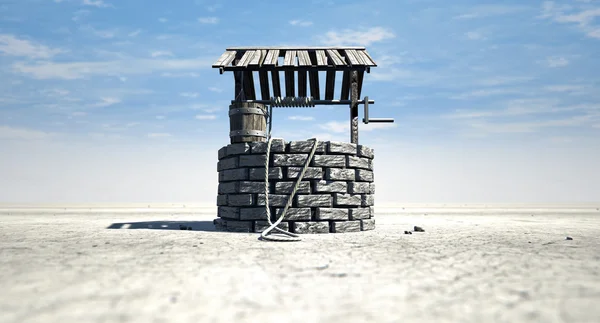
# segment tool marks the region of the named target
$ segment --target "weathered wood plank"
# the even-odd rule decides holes
[[[263,65],[268,66],[273,66],[277,65],[278,60],[280,51],[278,50],[269,50],[265,59],[263,62]]]
[[[243,55],[239,62],[238,62],[236,66],[241,67],[247,67],[250,61],[253,57],[255,53],[255,51],[246,51]]]
[[[346,59],[349,64],[350,65],[354,66],[358,65],[362,65],[355,55],[355,51],[353,50],[346,50],[344,51],[345,53]]]
[[[238,102],[229,106],[230,111],[240,108],[257,108],[262,110],[262,114],[253,114],[239,113],[229,115],[230,123],[230,131],[251,130],[266,131],[266,120],[264,116],[266,109],[264,105],[255,103]],[[266,137],[257,136],[235,135],[230,135],[230,143],[253,142],[262,142],[266,141]]]
[[[235,88],[234,99],[237,101],[246,100],[245,94],[244,93],[242,83],[243,85],[243,73],[240,71],[234,71]],[[238,51],[235,56],[234,58],[233,65],[237,65],[243,55],[242,52]]]
[[[279,71],[271,71],[271,76],[273,89],[273,93],[274,97],[281,97],[281,93],[280,78]]]
[[[315,51],[317,63],[318,66],[326,66],[327,64],[327,58],[326,54],[324,50],[318,50],[316,51]]]
[[[310,58],[307,51],[297,51],[298,61],[298,65],[301,66],[308,66],[312,65],[311,62]]]
[[[356,103],[358,100],[358,75],[357,71],[351,71],[349,78],[349,85],[351,90],[350,97],[352,102],[350,112],[350,119],[351,139],[351,143],[358,144],[358,139],[359,141],[358,134],[358,103]]]
[[[230,62],[234,60],[236,55],[236,51],[225,51],[220,57],[212,66],[215,67],[223,67],[229,65]]]
[[[286,51],[284,61],[284,66],[295,66],[296,55],[296,51],[292,51]]]
[[[266,71],[259,71],[259,77],[261,92],[261,99],[265,100],[269,100],[270,98],[270,92],[268,78],[268,72]]]
[[[372,66],[377,66],[376,62],[373,59],[366,50],[359,50],[360,54],[366,56],[372,63],[371,67]]]
[[[358,90],[357,94],[360,99],[361,94],[364,76],[365,71],[363,70],[359,70],[358,73],[357,78],[358,76]]]
[[[343,46],[323,47],[315,46],[317,47],[305,46],[257,46],[259,47],[253,46],[247,47],[229,47],[225,49],[229,51],[240,50],[246,51],[244,50],[344,50],[348,49],[361,50],[365,50],[365,47],[361,46]]]
[[[319,76],[318,71],[309,71],[309,75],[310,91],[312,97],[316,100],[320,100]]]
[[[284,72],[285,76],[286,98],[287,97],[294,97],[295,95],[295,86],[294,71],[286,71]]]
[[[346,65],[341,56],[338,52],[337,50],[327,50],[327,53],[329,57],[333,63],[333,65],[339,66],[342,65]]]
[[[255,88],[254,84],[254,80],[252,71],[243,71],[244,76],[243,77],[243,86],[246,99],[251,100],[255,100],[256,98]]]
[[[349,96],[350,84],[350,71],[344,71],[343,74],[343,76],[341,88],[341,95],[340,99],[343,100],[347,100]]]
[[[326,72],[326,80],[325,99],[328,100],[332,100],[334,99],[335,81],[336,72],[333,70]]]
[[[305,71],[298,71],[298,96],[302,97],[306,97],[307,95],[307,72]]]
[[[251,66],[261,66],[264,59],[266,55],[267,51],[263,50],[257,50],[248,65]]]
[[[376,66],[376,65],[372,59],[366,53],[366,51],[362,51],[358,50],[360,51],[356,51],[356,55],[361,58],[364,63],[364,65],[371,66]]]

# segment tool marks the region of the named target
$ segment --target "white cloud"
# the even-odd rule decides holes
[[[147,136],[149,138],[162,138],[171,137],[173,136],[169,133],[148,133]]]
[[[360,123],[359,126],[359,131],[371,131],[379,129],[385,129],[396,128],[398,124],[394,123],[367,123],[369,124]]]
[[[118,98],[110,97],[103,97],[100,102],[96,103],[91,105],[91,107],[105,107],[113,105],[121,102],[122,101]]]
[[[388,39],[394,38],[395,36],[392,32],[382,27],[372,27],[372,28],[360,31],[356,30],[350,30],[348,29],[340,31],[329,31],[324,35],[319,37],[321,43],[329,46],[359,45],[365,46]]]
[[[73,13],[72,21],[76,22],[80,20],[84,17],[90,14],[90,11],[88,10],[80,9],[82,10],[78,10]]]
[[[219,22],[219,18],[215,17],[200,17],[202,18],[198,18],[198,22],[205,24],[216,24]]]
[[[28,40],[20,39],[13,35],[7,34],[0,34],[0,52],[6,55],[24,57],[36,59],[47,59],[66,51],[56,48],[51,48],[41,44],[38,44]]]
[[[313,23],[312,21],[296,20],[292,20],[288,22],[290,23],[288,24],[295,26],[305,27],[313,25]]]
[[[209,87],[208,89],[213,92],[220,93],[223,91],[221,88],[213,87]]]
[[[128,36],[131,37],[135,37],[141,33],[143,31],[140,29],[138,29],[134,31],[129,33]]]
[[[542,14],[538,17],[543,18],[550,19],[556,22],[566,24],[574,24],[589,37],[593,38],[600,39],[600,25],[594,23],[594,20],[600,16],[600,7],[596,7],[592,8],[588,6],[579,8],[579,11],[573,9],[573,7],[568,5],[558,6],[553,1],[545,1],[542,6]],[[566,12],[570,10],[570,14]]]
[[[570,61],[563,57],[548,57],[546,60],[546,64],[550,67],[554,68],[557,67],[563,67],[568,65]]]
[[[152,52],[151,53],[151,57],[171,56],[174,56],[172,52],[170,51],[154,51]]]
[[[217,118],[217,116],[215,115],[196,115],[195,118],[199,120],[213,120]]]
[[[471,31],[466,33],[465,34],[468,39],[475,40],[484,40],[487,38],[480,33],[480,32]]]
[[[453,17],[455,19],[471,19],[488,17],[493,16],[505,15],[525,10],[527,9],[527,7],[521,6],[499,5],[479,5],[467,11],[466,13]]]
[[[18,62],[13,65],[13,69],[17,72],[23,73],[37,79],[79,79],[95,75],[114,76],[121,76],[125,74],[135,74],[140,75],[166,71],[182,70],[189,71],[190,69],[209,68],[214,59],[212,56],[208,58],[194,59],[159,59],[129,58],[120,60],[112,61],[78,62],[40,62],[32,63]]]
[[[287,118],[290,120],[307,121],[315,120],[314,119],[314,117],[306,116],[291,116]]]
[[[216,5],[211,5],[206,7],[207,11],[212,12],[214,12],[220,8],[221,8],[221,4],[214,4]]]
[[[0,126],[0,140],[41,140],[46,139],[55,135],[51,133],[35,130],[24,128],[15,127],[7,126]]]
[[[199,93],[193,92],[182,92],[184,93],[179,93],[180,96],[190,98],[197,98],[199,95]]]
[[[492,89],[476,90],[463,93],[456,95],[450,96],[451,99],[469,99],[473,98],[486,97],[495,95],[510,94],[516,94],[523,93],[525,90],[517,89],[512,89],[498,88],[496,89]]]
[[[161,17],[162,18],[158,18],[158,21],[161,23],[165,23],[169,20],[167,18]]]
[[[155,117],[157,120],[163,120],[167,117],[160,115]]]
[[[161,76],[166,77],[176,78],[193,77],[193,78],[201,76],[197,73],[191,72],[183,72],[179,73],[165,72],[166,73],[162,73]]]
[[[103,0],[83,0],[82,4],[84,5],[97,7],[99,8],[112,7],[112,5],[110,4],[105,3]]]

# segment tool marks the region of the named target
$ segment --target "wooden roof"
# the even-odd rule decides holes
[[[262,70],[367,70],[371,67],[377,66],[375,62],[367,52],[364,47],[295,47],[229,47],[211,67],[218,68],[222,71]]]

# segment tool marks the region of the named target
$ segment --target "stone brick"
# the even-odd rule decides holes
[[[360,208],[350,208],[349,211],[349,218],[350,220],[354,220],[369,219],[370,217],[371,209],[368,207],[363,208],[359,207]]]
[[[311,219],[311,209],[309,208],[288,208],[283,220],[286,221],[310,221]],[[283,211],[283,208],[277,208],[275,212],[276,217],[274,218],[278,219],[281,215]]]
[[[219,181],[221,182],[236,181],[244,180],[248,180],[248,169],[240,168],[234,168],[236,169],[231,169],[223,170],[219,172]]]
[[[265,179],[265,168],[263,167],[261,168],[250,168],[249,171],[249,180],[260,180],[264,181]],[[283,179],[283,172],[281,167],[269,167],[269,180],[282,179]]]
[[[252,228],[253,222],[251,221],[245,221],[227,220],[223,220],[225,221],[221,221],[219,227],[223,229],[222,230],[230,232],[252,232]]]
[[[321,194],[319,195],[298,195],[296,198],[298,208],[299,207],[331,207],[333,200],[332,196],[328,194]]]
[[[374,204],[374,195],[370,195],[371,194],[367,195],[362,195],[361,201],[361,205],[364,207],[369,206],[373,206]]]
[[[368,170],[358,169],[355,170],[356,174],[356,179],[354,180],[361,182],[373,182],[374,180],[373,172]]]
[[[313,234],[328,233],[330,232],[329,228],[329,224],[328,220],[323,222],[293,222],[294,233],[303,234]]]
[[[370,191],[370,183],[366,182],[352,182],[348,183],[348,193],[355,194],[361,194],[359,193],[368,194]]]
[[[228,146],[225,146],[221,148],[218,151],[218,159],[220,160],[226,157],[227,155],[226,151],[227,147]]]
[[[345,155],[347,162],[347,167],[352,168],[358,168],[371,170],[371,160],[363,157],[360,157],[347,155],[346,157]]]
[[[275,194],[291,194],[296,182],[277,182],[275,185]],[[310,184],[311,183],[302,181],[299,186],[297,191],[296,194],[310,194]]]
[[[291,141],[289,144],[289,152],[292,153],[310,153],[312,150],[314,145],[314,141]],[[315,153],[319,152],[323,154],[326,150],[327,143],[323,141],[319,141],[317,144],[317,148],[315,152]]]
[[[372,182],[370,184],[370,189],[369,194],[375,194],[375,184],[376,183]]]
[[[306,163],[307,158],[308,160],[308,155],[306,154],[273,154],[273,166],[304,166]]]
[[[315,155],[311,163],[311,166],[322,167],[346,167],[346,160],[345,156],[335,155]]]
[[[375,228],[375,219],[363,219],[365,220],[360,220],[361,222],[361,230],[363,231],[374,230]]]
[[[375,208],[371,206],[370,208],[369,206],[370,212],[370,218],[374,218],[375,216]]]
[[[238,161],[238,157],[236,156],[232,156],[234,157],[225,158],[220,160],[217,164],[217,170],[219,171],[223,170],[236,168],[239,167]]]
[[[226,206],[227,204],[227,195],[225,194],[221,194],[217,196],[217,206]]]
[[[239,167],[264,167],[265,165],[266,159],[266,155],[240,155],[239,158]]]
[[[219,206],[217,211],[218,215],[218,217],[232,219],[239,219],[240,215],[240,209],[239,207]]]
[[[266,221],[255,221],[254,232],[259,233],[261,233],[269,227],[270,227],[270,224]],[[281,222],[281,223],[277,225],[277,227],[284,230],[289,231],[289,223],[287,222]],[[277,233],[275,229],[270,232]]]
[[[240,181],[238,185],[238,189],[237,192],[242,193],[265,193],[265,182],[255,181]]]
[[[224,182],[218,184],[218,194],[228,194],[237,193],[238,187],[239,182]]]
[[[333,233],[337,233],[356,232],[360,232],[361,230],[361,222],[359,221],[332,221],[331,224]]]
[[[358,171],[354,169],[332,168],[326,168],[325,171],[325,179],[335,181],[335,180],[346,181],[354,181],[356,176],[356,171]]]
[[[334,206],[361,206],[362,201],[361,197],[363,197],[360,195],[346,194],[335,193],[333,203],[334,201]]]
[[[361,157],[365,157],[371,159],[375,158],[374,157],[374,151],[373,149],[362,145],[358,145],[357,150],[358,156]]]
[[[332,181],[323,180],[319,181],[313,181],[313,193],[347,193],[347,182],[341,181]]]
[[[253,205],[254,200],[252,194],[232,194],[228,195],[228,205],[231,206],[249,206]]]
[[[323,179],[323,169],[319,167],[308,167],[305,172],[303,179]],[[290,179],[297,179],[300,175],[303,169],[303,167],[288,167],[287,170],[287,178]]]
[[[278,139],[273,139],[271,145],[270,153],[283,153],[285,152],[286,144],[284,140]],[[252,154],[266,154],[267,150],[267,142],[251,142],[250,145]]]
[[[240,215],[239,219],[242,220],[264,220],[266,221],[267,216],[265,207],[254,207],[250,208],[241,208],[240,211]]]
[[[357,153],[357,146],[356,144],[341,142],[330,141],[328,147],[328,152],[334,154],[347,154],[356,155]]]
[[[349,213],[348,209],[338,208],[326,208],[320,207],[316,209],[316,219],[319,220],[349,220]]]
[[[227,147],[226,151],[228,156],[235,155],[245,154],[249,154],[250,152],[250,147],[248,143],[235,143],[233,144],[229,144]]]
[[[272,207],[285,207],[286,204],[289,198],[289,195],[288,195],[269,194],[269,206]],[[256,202],[258,206],[265,206],[265,194],[259,194],[258,193]]]

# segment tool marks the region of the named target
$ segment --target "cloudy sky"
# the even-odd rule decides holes
[[[315,45],[364,45],[378,64],[365,78],[363,93],[376,101],[370,117],[395,117],[396,124],[360,125],[360,142],[376,149],[375,175],[377,186],[376,203],[569,203],[600,202],[600,0],[534,1],[446,1],[442,0],[336,1],[323,0],[281,1],[0,0],[0,203],[68,203],[189,202],[215,204],[217,150],[229,142],[228,102],[233,96],[233,76],[210,68],[227,46]],[[289,140],[318,139],[349,141],[347,107],[336,106],[311,109],[276,109],[272,135]]]

